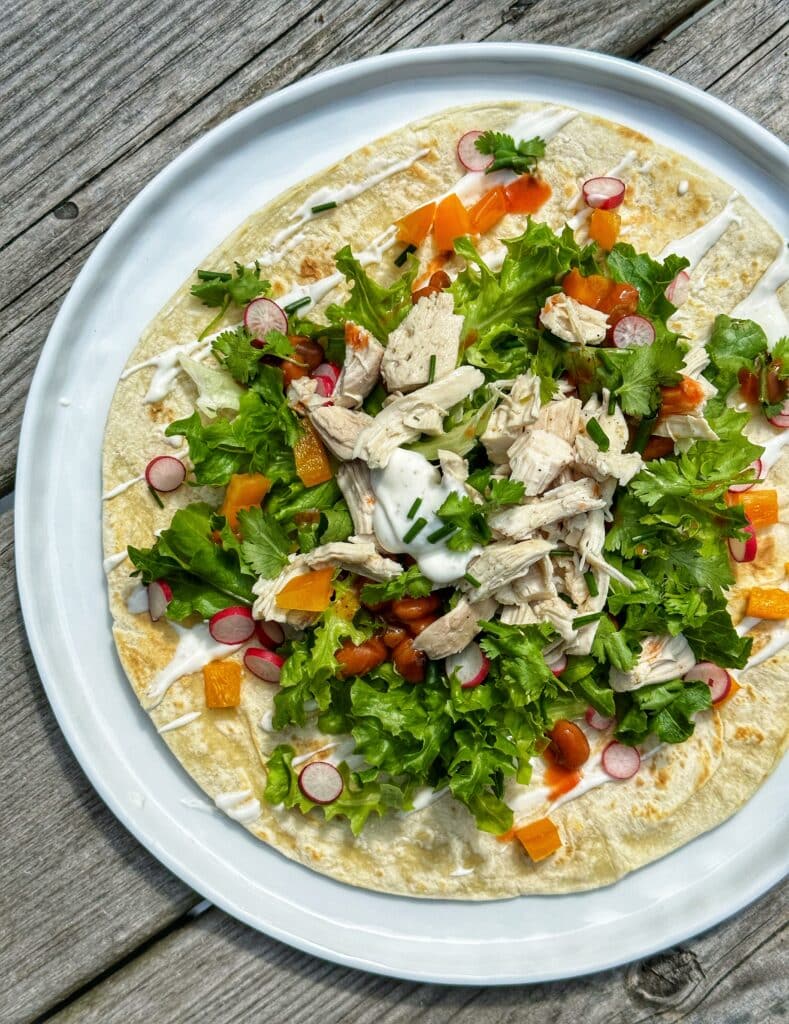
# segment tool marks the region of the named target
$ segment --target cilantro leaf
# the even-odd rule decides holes
[[[519,174],[530,172],[536,167],[537,162],[545,153],[545,141],[538,136],[528,140],[522,140],[516,145],[513,137],[503,132],[487,131],[477,138],[475,145],[479,152],[486,155],[493,155],[494,159],[491,165],[486,169],[486,174],[500,169],[509,168]]]
[[[617,243],[608,255],[606,261],[608,270],[614,280],[631,284],[639,290],[639,313],[651,319],[666,322],[677,308],[665,297],[665,289],[679,272],[690,265],[686,258],[671,254],[662,262],[655,260],[645,253],[637,253],[633,246],[625,243]]]
[[[703,374],[718,390],[718,394],[708,401],[707,408],[712,416],[719,415],[725,411],[727,395],[738,385],[738,375],[742,371],[761,376],[768,363],[768,344],[766,335],[760,326],[753,321],[745,319],[734,319],[722,314],[715,318],[711,335],[706,347],[710,362]]]
[[[242,541],[241,551],[244,561],[256,575],[269,579],[276,577],[288,562],[289,541],[286,533],[274,518],[266,515],[260,507],[246,509],[241,509],[238,514],[238,519]]]
[[[294,361],[294,350],[287,336],[276,330],[269,331],[262,342],[254,338],[243,325],[234,329],[224,331],[212,342],[212,352],[218,360],[240,384],[248,384],[259,376],[262,367],[261,358],[266,355]]]
[[[518,503],[523,497],[525,489],[524,484],[518,481],[497,479],[490,485],[487,495],[481,504],[473,502],[468,495],[451,492],[435,514],[446,524],[455,528],[446,543],[451,550],[467,551],[476,544],[485,544],[490,541],[492,534],[487,522],[488,516],[506,506]]]
[[[432,592],[432,582],[421,574],[418,565],[412,565],[401,574],[389,580],[378,583],[368,583],[362,588],[361,597],[363,602],[373,605],[406,597],[426,597]]]
[[[333,324],[342,324],[351,321],[367,329],[380,341],[385,343],[389,335],[400,323],[412,307],[411,286],[418,270],[418,262],[414,260],[406,271],[389,286],[381,285],[367,274],[359,260],[353,256],[350,246],[345,246],[335,256],[337,267],[351,285],[350,296],[343,305],[331,304],[326,311],[327,319]]]
[[[192,286],[191,293],[209,307],[227,307],[231,301],[240,306],[245,305],[257,296],[270,293],[270,282],[261,279],[259,265],[256,261],[254,268],[247,267],[235,262],[235,274],[223,272],[202,270],[197,271],[198,283]]]

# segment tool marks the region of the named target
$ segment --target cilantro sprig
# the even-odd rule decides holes
[[[512,135],[491,130],[483,133],[474,144],[481,154],[494,156],[492,164],[486,169],[487,173],[506,168],[511,169],[519,174],[531,172],[535,167],[538,161],[545,153],[545,141],[538,136],[527,140],[522,140],[516,144]]]

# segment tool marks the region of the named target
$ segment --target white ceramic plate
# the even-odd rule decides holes
[[[477,904],[404,899],[353,889],[310,872],[262,845],[211,806],[170,754],[139,707],[114,653],[106,601],[100,533],[100,456],[105,419],[118,375],[145,325],[192,270],[243,218],[288,186],[405,122],[448,106],[493,98],[550,100],[567,103],[624,122],[688,154],[729,180],[785,235],[786,152],[779,141],[734,110],[695,89],[652,71],[598,54],[532,45],[482,44],[402,52],[363,61],[303,81],[242,111],[198,141],[153,180],[106,233],[67,296],[45,346],[30,390],[19,453],[16,499],[18,577],[25,620],[38,668],[61,727],[86,773],[111,809],[153,854],[201,894],[250,925],[313,954],[369,970],[426,981],[496,984],[554,979],[599,970],[664,948],[718,922],[753,900],[783,875],[789,843],[786,810],[789,764],[784,764],[741,812],[719,828],[611,887],[584,894]]]

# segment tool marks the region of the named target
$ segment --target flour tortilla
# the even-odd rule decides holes
[[[209,797],[250,789],[262,806],[259,818],[246,826],[256,836],[289,857],[348,884],[412,896],[475,899],[568,892],[602,886],[680,846],[723,821],[746,802],[777,764],[786,745],[786,710],[789,705],[789,655],[785,652],[755,669],[737,674],[742,688],[721,710],[698,715],[695,735],[686,744],[660,749],[631,781],[603,785],[562,806],[537,809],[533,817],[549,812],[564,838],[561,850],[541,864],[533,865],[517,843],[503,843],[476,828],[469,813],[448,795],[415,814],[371,820],[357,839],[343,822],[270,807],[264,800],[266,755],[280,741],[290,742],[300,751],[318,746],[303,733],[270,734],[258,727],[277,690],[245,675],[240,709],[205,710],[201,672],[179,679],[149,714],[158,728],[193,710],[202,713],[192,723],[162,735],[176,757]],[[339,187],[366,177],[371,160],[399,161],[428,146],[425,158],[329,214],[303,225],[304,238],[265,272],[277,295],[334,272],[333,254],[349,240],[357,252],[406,212],[451,188],[461,174],[453,155],[457,137],[474,127],[507,129],[516,117],[543,104],[499,103],[452,109],[406,127],[359,150],[255,213],[199,266],[231,270],[234,259],[247,265],[270,250],[271,239],[288,224],[288,215],[320,186]],[[550,140],[539,170],[552,186],[553,196],[537,216],[557,230],[570,215],[580,181],[606,172],[633,150],[626,202],[622,208],[622,239],[653,254],[710,220],[727,203],[731,187],[688,159],[658,145],[632,129],[581,113]],[[705,257],[694,277],[695,289],[676,320],[695,344],[704,341],[715,313],[731,310],[752,288],[779,250],[781,240],[755,210],[739,197],[733,205],[739,219]],[[170,452],[160,433],[169,422],[191,412],[196,392],[183,373],[169,396],[155,405],[142,404],[153,371],[143,370],[118,383],[108,418],[104,450],[104,491],[138,475],[152,456]],[[150,678],[171,659],[178,637],[173,626],[127,610],[126,599],[135,586],[128,560],[108,575],[114,638],[123,667],[144,707]],[[160,511],[141,484],[104,503],[104,554],[151,545],[155,530],[167,526],[175,509],[201,497],[218,504],[220,492],[181,487]],[[148,328],[128,361],[130,366],[197,337],[212,314],[189,294],[190,277]],[[776,580],[789,556],[789,530],[777,526],[761,540],[759,561],[739,568],[743,586]],[[789,459],[782,460],[769,476],[785,507],[789,491]],[[494,234],[499,238],[519,235],[526,219],[509,215]],[[383,281],[398,273],[386,257],[373,272]],[[340,287],[308,314],[318,318],[326,303],[343,299]],[[744,597],[733,594],[732,610],[741,615]],[[755,650],[767,641],[757,628]],[[680,181],[689,183],[685,195],[677,194]],[[490,249],[497,239],[486,239],[480,248]]]

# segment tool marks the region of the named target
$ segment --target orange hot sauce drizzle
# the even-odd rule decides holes
[[[548,799],[552,801],[573,789],[583,778],[581,769],[570,770],[559,764],[550,748],[546,748],[542,755],[547,764],[547,768],[542,781],[549,789]]]

